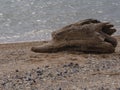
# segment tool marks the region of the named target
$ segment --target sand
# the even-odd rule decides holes
[[[32,46],[38,46],[43,44],[47,42],[46,41],[36,42],[13,43],[9,44],[0,44],[0,90],[120,90],[120,36],[116,36],[116,37],[118,41],[118,45],[116,49],[115,53],[109,54],[86,54],[79,52],[66,52],[66,51],[55,53],[35,53],[30,50]]]

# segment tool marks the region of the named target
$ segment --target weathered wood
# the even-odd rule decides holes
[[[63,28],[53,32],[52,35],[52,40],[48,42],[49,43],[43,45],[39,47],[32,47],[32,49],[31,50],[35,52],[46,53],[53,52],[64,51],[76,51],[85,52],[102,53],[113,53],[115,50],[116,45],[117,47],[117,40],[111,36],[117,30],[112,27],[115,26],[109,23],[104,23],[99,21],[95,19],[86,19],[73,24],[71,24],[67,26],[63,27]]]

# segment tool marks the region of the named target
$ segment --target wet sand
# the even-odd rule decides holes
[[[118,41],[118,45],[116,49],[115,53],[109,54],[86,54],[79,52],[69,52],[63,51],[65,52],[51,53],[35,53],[30,51],[31,47],[34,46],[38,46],[43,44],[46,43],[45,41],[41,42],[30,42],[18,43],[4,44],[0,44],[0,90],[120,90],[120,36],[116,36],[116,37]]]

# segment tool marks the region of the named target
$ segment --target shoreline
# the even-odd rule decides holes
[[[118,43],[115,53],[109,54],[86,54],[78,52],[68,52],[48,53],[35,53],[31,51],[30,50],[32,46],[38,46],[42,44],[48,42],[46,41],[37,41],[29,42],[0,44],[0,89],[3,90],[15,90],[20,88],[20,87],[24,90],[30,90],[34,88],[33,90],[49,90],[53,89],[58,90],[64,89],[65,90],[90,90],[88,89],[95,90],[117,90],[117,88],[120,88],[119,82],[120,76],[120,34],[119,36],[115,36],[116,39],[117,37]],[[29,88],[31,89],[26,89]]]
[[[37,40],[30,41],[32,40],[28,41],[24,41],[12,42],[7,42],[3,43],[5,42],[1,43],[0,44],[0,45],[5,44],[3,45],[10,44],[21,44],[24,43],[22,44],[27,43],[35,43],[42,42],[46,42],[50,40],[45,40],[41,41],[40,39],[39,41]],[[118,34],[116,34],[111,36],[115,37],[120,37],[120,35]]]

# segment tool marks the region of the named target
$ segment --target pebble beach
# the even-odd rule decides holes
[[[32,46],[38,46],[43,44],[47,42],[48,41],[32,42],[17,43],[5,44],[1,44],[0,47],[0,90],[120,90],[120,80],[119,82],[120,76],[120,42],[120,36],[115,36],[115,37],[118,41],[118,45],[116,49],[115,53],[109,54],[87,54],[80,52],[66,52],[66,51],[55,53],[35,53],[30,50]]]

